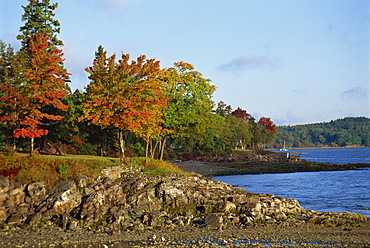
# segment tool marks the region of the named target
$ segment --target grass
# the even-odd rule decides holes
[[[26,154],[17,154],[9,156],[0,154],[0,176],[5,176],[14,181],[25,183],[42,180],[49,186],[59,179],[71,178],[75,175],[83,175],[94,178],[101,175],[101,169],[110,166],[116,165],[120,163],[119,158],[102,157],[86,155],[67,155],[63,156],[43,155],[36,155],[31,157]],[[129,165],[143,167],[144,173],[151,174],[161,175],[169,173],[176,173],[187,174],[171,163],[152,159],[145,160],[145,158],[129,158],[127,162]]]
[[[128,163],[132,166],[136,166],[140,167],[144,169],[144,173],[150,174],[161,175],[169,173],[177,173],[186,175],[190,174],[180,169],[175,165],[171,163],[164,161],[152,159],[148,158],[146,161],[144,157],[135,157],[133,158],[128,159]]]

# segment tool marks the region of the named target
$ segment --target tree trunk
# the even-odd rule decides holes
[[[33,156],[34,148],[34,138],[31,138],[31,143],[30,156]]]
[[[149,141],[146,141],[145,157],[147,159],[148,158],[149,150]]]
[[[164,138],[160,147],[160,152],[159,159],[162,160],[163,160],[164,150],[167,138],[168,137],[164,137]]]
[[[100,156],[105,157],[107,156],[107,135],[108,137],[107,133],[108,133],[106,129],[103,129],[102,132],[102,137],[100,151]]]
[[[13,138],[13,151],[16,152],[17,150],[16,138],[14,136]]]
[[[120,161],[122,165],[125,165],[126,164],[124,150],[124,144],[123,129],[119,129],[119,138],[120,154]]]

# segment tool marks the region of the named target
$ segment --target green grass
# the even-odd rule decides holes
[[[87,155],[67,155],[63,156],[43,155],[36,155],[31,157],[25,154],[17,154],[10,156],[0,154],[0,176],[5,176],[14,181],[19,181],[22,183],[27,183],[33,181],[43,180],[48,186],[60,179],[71,178],[75,175],[83,175],[94,178],[101,175],[101,169],[109,166],[118,165],[120,162],[118,158],[102,157]],[[141,158],[128,158],[127,161],[129,165],[143,168],[144,173],[150,174],[161,175],[169,173],[173,173],[188,174],[170,163],[158,160]]]

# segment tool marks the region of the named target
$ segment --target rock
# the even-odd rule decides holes
[[[28,184],[27,184],[25,188],[26,198],[26,202],[29,203],[35,203],[40,200],[45,196],[47,192],[46,190],[45,183],[43,182],[32,182]]]
[[[2,207],[0,207],[0,222],[3,221],[5,221],[7,218],[8,217],[6,212],[6,208]]]
[[[160,228],[170,229],[192,225],[201,227],[206,226],[210,229],[220,229],[228,225],[253,225],[257,223],[273,223],[278,222],[282,225],[296,225],[306,218],[308,223],[323,225],[345,225],[366,220],[365,216],[349,213],[333,214],[314,212],[309,212],[300,206],[298,201],[269,194],[254,194],[241,189],[237,189],[227,184],[198,175],[188,176],[173,174],[162,176],[156,176],[139,173],[134,174],[124,173],[121,166],[105,169],[105,176],[93,179],[80,175],[69,179],[59,180],[48,189],[43,182],[35,182],[24,185],[13,185],[6,180],[2,180],[3,190],[8,189],[1,194],[0,221],[5,220],[9,223],[26,224],[35,224],[39,222],[55,224],[63,228],[74,230],[81,228],[95,228],[105,230],[140,230]]]
[[[0,199],[2,198],[1,195],[3,193],[9,191],[10,187],[10,180],[6,177],[0,176]]]
[[[127,165],[123,166],[124,165],[119,165],[115,166],[112,166],[102,169],[101,173],[106,177],[108,177],[114,179],[120,178],[122,173],[127,172],[141,172],[142,170],[141,168]]]
[[[223,225],[223,221],[222,217],[212,213],[205,215],[204,222],[207,226],[207,228],[212,229],[217,229],[217,230],[221,229]]]
[[[286,214],[282,212],[278,212],[274,214],[274,219],[277,221],[285,221],[287,218]]]

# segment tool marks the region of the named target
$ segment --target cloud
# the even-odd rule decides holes
[[[228,63],[220,65],[218,69],[222,71],[237,72],[242,71],[247,69],[258,68],[273,68],[278,66],[278,62],[277,59],[274,59],[267,56],[242,56],[234,59]]]
[[[287,110],[289,111],[285,112],[285,117],[277,116],[272,116],[272,120],[278,125],[293,125],[302,124],[306,122],[299,116],[293,113],[293,110]]]
[[[360,87],[354,87],[352,88],[347,90],[341,93],[341,97],[342,101],[359,100],[363,100],[368,98],[368,91],[366,88]]]

